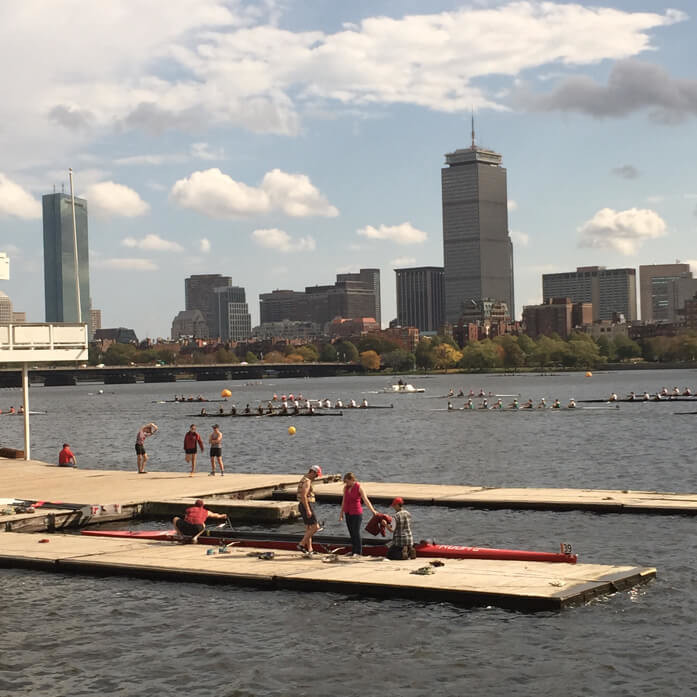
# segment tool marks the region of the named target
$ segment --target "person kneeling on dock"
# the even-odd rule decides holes
[[[172,521],[180,540],[184,540],[190,538],[191,543],[197,543],[200,535],[205,529],[205,521],[210,518],[226,520],[227,516],[224,514],[218,514],[207,510],[204,506],[204,502],[198,498],[193,506],[186,509],[184,518],[176,517]]]
[[[413,534],[411,526],[411,514],[404,507],[404,502],[401,497],[397,497],[392,501],[391,506],[396,512],[392,518],[392,522],[387,525],[387,529],[394,534],[387,551],[387,558],[395,560],[416,558]]]
[[[74,454],[70,449],[69,444],[65,443],[64,442],[62,450],[59,452],[58,465],[60,467],[77,467],[77,462]]]
[[[308,555],[313,555],[312,541],[312,537],[321,527],[317,520],[312,504],[315,502],[315,496],[312,484],[314,480],[322,475],[322,468],[318,465],[312,465],[299,482],[297,490],[297,499],[299,503],[299,511],[303,519],[306,528],[304,536],[297,546],[298,550]]]

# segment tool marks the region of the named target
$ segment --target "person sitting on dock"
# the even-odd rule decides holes
[[[193,506],[186,509],[184,518],[175,517],[172,522],[178,534],[179,539],[182,541],[189,537],[192,544],[198,543],[198,538],[205,529],[205,523],[208,518],[220,519],[224,520],[228,517],[224,514],[218,514],[207,510],[204,506],[204,502],[198,498]]]
[[[401,497],[397,497],[392,501],[391,506],[396,512],[392,518],[392,522],[387,524],[387,529],[394,534],[387,551],[387,558],[393,560],[412,559],[416,558],[413,534],[411,524],[411,514],[404,507],[404,501]]]
[[[313,535],[322,528],[317,520],[312,504],[315,504],[315,496],[313,488],[313,481],[322,476],[322,468],[318,465],[312,465],[309,469],[306,475],[301,478],[297,488],[297,499],[299,503],[299,511],[305,525],[305,534],[297,546],[298,550],[310,556],[313,554],[312,541]]]
[[[64,442],[62,450],[59,452],[58,463],[58,467],[77,467],[77,462],[75,456],[70,449],[69,444],[65,443]]]
[[[203,452],[204,448],[203,442],[199,434],[197,433],[195,424],[191,424],[189,431],[185,434],[184,441],[185,459],[187,463],[190,463],[191,469],[189,476],[193,477],[196,469],[197,447],[200,447],[201,452]]]
[[[137,469],[138,473],[145,473],[147,469],[145,469],[148,458],[145,450],[144,443],[146,438],[154,434],[159,428],[153,423],[149,423],[149,424],[142,426],[138,432],[136,438],[135,448],[137,456]]]

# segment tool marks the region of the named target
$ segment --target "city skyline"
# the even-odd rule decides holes
[[[319,8],[295,1],[259,3],[179,0],[168,6],[168,22],[160,22],[156,5],[139,7],[116,1],[101,9],[66,0],[55,6],[31,0],[2,9],[0,52],[15,69],[4,74],[0,176],[0,248],[11,256],[13,272],[2,288],[32,321],[42,320],[41,195],[68,184],[68,166],[75,170],[76,194],[89,202],[91,296],[107,327],[133,326],[139,336],[168,336],[172,319],[184,305],[181,280],[192,274],[222,273],[247,290],[253,326],[258,324],[258,294],[274,288],[296,288],[363,268],[379,268],[385,279],[394,278],[394,268],[443,265],[440,173],[445,153],[470,146],[470,111],[474,107],[478,145],[502,153],[508,177],[509,225],[514,248],[515,310],[542,301],[540,275],[594,265],[616,268],[683,261],[696,270],[697,189],[690,175],[697,153],[694,7],[686,0],[660,10],[646,0],[587,3],[434,0],[424,12],[422,2],[382,0]],[[382,283],[382,324],[396,317],[394,283]]]

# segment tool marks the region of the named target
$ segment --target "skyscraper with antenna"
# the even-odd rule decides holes
[[[445,321],[455,325],[461,316],[465,303],[490,299],[507,303],[511,317],[514,316],[513,256],[512,244],[508,229],[507,170],[501,166],[503,156],[493,151],[477,146],[475,138],[474,117],[472,112],[471,123],[471,147],[445,154],[446,166],[441,169],[444,262]]]

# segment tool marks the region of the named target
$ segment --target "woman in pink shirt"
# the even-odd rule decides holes
[[[341,510],[339,520],[342,520],[345,515],[346,523],[351,539],[353,556],[362,556],[362,551],[361,530],[363,509],[362,502],[370,509],[374,516],[377,512],[352,472],[348,472],[343,476],[344,486]]]

